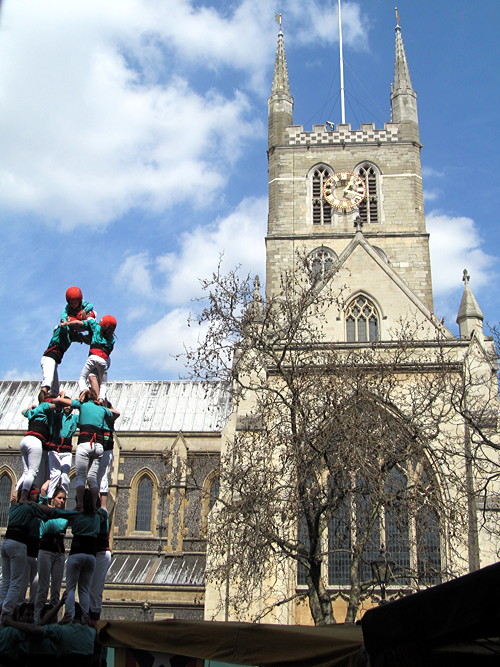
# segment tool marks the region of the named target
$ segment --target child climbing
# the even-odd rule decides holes
[[[63,326],[59,325],[55,327],[47,348],[44,352],[40,362],[42,370],[42,379],[40,392],[38,398],[39,402],[43,401],[50,395],[57,396],[59,392],[59,386],[58,367],[65,353],[69,348],[72,342],[89,342],[83,334]]]
[[[66,290],[66,297],[67,305],[61,313],[60,321],[63,322],[74,319],[83,320],[90,318],[96,319],[96,315],[93,309],[93,304],[83,300],[83,295],[81,289],[73,285]]]
[[[99,402],[103,402],[106,397],[107,381],[107,376],[110,363],[110,355],[114,347],[115,341],[114,333],[117,323],[116,319],[111,315],[104,315],[98,324],[94,319],[65,321],[60,325],[64,327],[88,329],[90,331],[91,337],[89,356],[82,370],[79,380],[79,391],[83,392],[88,390],[88,381],[97,395]]]

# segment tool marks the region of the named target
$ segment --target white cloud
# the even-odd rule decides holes
[[[167,280],[164,290],[164,296],[167,303],[177,305],[200,294],[200,279],[209,277],[216,269],[221,255],[224,269],[229,270],[241,264],[243,271],[263,274],[265,269],[265,252],[264,239],[267,215],[267,199],[263,197],[254,199],[246,199],[228,216],[218,220],[210,227],[198,227],[182,235],[180,251],[175,258],[171,255],[158,258],[158,268],[165,272]]]
[[[314,44],[319,41],[327,44],[339,41],[337,3],[319,1],[306,3],[307,9],[305,13],[303,0],[292,0],[291,5],[292,11],[299,20],[300,28],[296,28],[300,42],[307,44]],[[353,47],[363,49],[367,48],[367,30],[368,26],[367,19],[361,15],[359,3],[345,2],[342,6],[342,29],[343,41]]]
[[[472,278],[474,289],[479,288],[489,281],[497,261],[495,257],[485,252],[481,247],[482,240],[474,221],[470,218],[464,217],[453,217],[436,211],[430,213],[427,217],[427,227],[430,234],[430,246],[434,294],[439,298],[445,296],[460,287],[463,269],[467,269]]]
[[[128,256],[120,268],[115,278],[115,283],[119,284],[122,283],[126,286],[128,291],[134,294],[147,298],[153,298],[153,290],[151,282],[151,278],[149,269],[150,261],[147,253],[142,253]]]
[[[162,26],[163,37],[176,51],[178,57],[186,61],[209,67],[212,71],[224,66],[246,71],[249,75],[249,82],[252,87],[260,89],[265,85],[267,70],[272,59],[275,43],[272,37],[273,24],[271,20],[273,16],[273,7],[276,3],[269,0],[245,0],[228,8],[228,4],[224,3],[222,7],[218,8],[206,6],[194,7],[194,3],[183,0],[169,3],[157,3],[155,7],[158,24]]]
[[[153,324],[145,328],[136,336],[131,346],[132,351],[150,367],[162,372],[180,375],[184,374],[186,367],[185,350],[195,347],[203,335],[203,328],[195,323],[188,327],[188,320],[194,316],[188,308],[176,308]],[[175,357],[180,354],[180,358]]]
[[[442,196],[443,192],[441,188],[436,186],[437,181],[444,179],[446,173],[432,167],[424,166],[422,168],[423,186],[424,202],[432,202],[437,200]],[[430,182],[433,187],[427,187]]]
[[[436,201],[442,195],[442,191],[439,189],[435,189],[431,190],[426,188],[424,188],[424,200],[425,202],[429,202]]]
[[[213,90],[197,92],[183,76],[167,72],[167,81],[145,81],[138,64],[144,54],[143,42],[165,41],[169,35],[158,31],[161,25],[180,27],[173,22],[155,23],[161,3],[130,0],[124,3],[111,0],[105,3],[77,1],[39,3],[32,0],[6,6],[0,53],[0,88],[8,92],[0,100],[3,129],[0,141],[0,207],[9,210],[33,213],[68,228],[80,223],[102,225],[120,216],[133,207],[142,206],[154,211],[161,211],[177,202],[189,200],[200,206],[207,203],[226,182],[228,165],[239,157],[243,145],[249,136],[263,136],[263,127],[248,117],[250,109],[246,96],[236,90],[229,98]],[[203,174],[202,184],[193,179],[193,174]],[[145,49],[152,68],[151,49]]]
[[[209,277],[217,268],[220,258],[225,269],[229,270],[241,265],[243,271],[265,275],[265,250],[264,237],[266,228],[267,208],[267,198],[245,198],[232,213],[208,225],[199,226],[182,234],[179,238],[179,251],[156,256],[146,253],[139,253],[128,256],[118,270],[115,281],[125,292],[171,306],[179,306],[200,295],[200,280]]]
[[[98,63],[93,90],[93,101],[78,106],[71,123],[64,129],[66,115],[71,113],[66,100],[62,101],[50,122],[42,126],[42,120],[18,122],[15,131],[3,134],[0,147],[3,158],[0,172],[0,202],[4,207],[37,213],[43,217],[58,220],[67,228],[79,223],[103,224],[118,217],[134,206],[142,206],[158,212],[179,201],[192,199],[198,206],[208,202],[226,181],[226,161],[237,157],[246,136],[253,131],[253,125],[244,120],[247,104],[243,96],[237,95],[230,101],[213,94],[204,98],[189,90],[185,82],[177,79],[164,88],[136,89],[123,71],[118,73],[119,63],[107,61]],[[203,174],[203,181],[197,185],[191,174]],[[29,135],[39,129],[36,143]],[[114,69],[117,74],[114,81],[110,72]],[[31,132],[24,132],[29,124]],[[24,154],[20,161],[19,152]]]
[[[201,207],[211,202],[227,181],[231,164],[238,159],[247,140],[265,137],[261,120],[262,99],[251,103],[251,90],[267,95],[276,41],[275,11],[280,9],[278,0],[243,0],[229,5],[215,1],[201,6],[193,0],[45,0],[26,0],[6,3],[2,18],[2,38],[0,42],[0,90],[6,91],[0,98],[2,133],[0,137],[0,209],[34,215],[65,229],[81,224],[102,227],[137,206],[158,213],[182,201]],[[330,30],[336,12],[323,0],[312,0],[305,4],[290,0],[284,6],[291,34],[301,28],[300,42],[335,39],[335,30]],[[363,33],[358,5],[345,3],[346,40],[358,40]],[[237,89],[231,86],[225,73],[238,71]],[[192,177],[202,173],[202,182]]]
[[[190,347],[195,344],[201,330],[197,325],[188,326],[188,316],[194,317],[201,307],[199,303],[193,302],[190,309],[184,304],[203,296],[200,283],[201,279],[210,277],[217,268],[222,253],[222,271],[228,271],[240,265],[242,273],[265,275],[265,252],[264,239],[267,209],[267,201],[265,197],[257,199],[245,199],[230,215],[215,222],[207,228],[199,227],[182,235],[179,252],[159,256],[155,258],[141,254],[127,258],[117,274],[124,290],[130,290],[152,299],[148,319],[153,321],[158,310],[158,301],[173,308],[169,313],[143,329],[133,342],[133,350],[148,366],[160,368],[165,371],[180,371],[184,365],[184,360],[178,361],[172,357],[183,352],[185,346]],[[127,280],[127,276],[135,271],[139,277],[137,282]]]
[[[218,7],[210,7],[208,2],[203,6],[195,8],[192,2],[184,0],[156,5],[157,17],[170,44],[174,46],[179,56],[186,60],[204,64],[209,63],[212,70],[225,65],[248,72],[250,86],[268,94],[268,69],[274,60],[277,27],[273,20],[276,13],[282,12],[284,33],[291,39],[293,33],[301,44],[317,44],[319,40],[329,43],[338,40],[337,8],[328,0],[308,0],[307,4],[300,0],[243,0],[238,3],[211,2]],[[366,21],[361,17],[359,5],[352,2],[345,2],[343,8],[344,40],[351,45],[363,46],[366,32],[364,25]]]
[[[422,175],[424,179],[427,178],[442,178],[445,176],[445,172],[428,166],[422,166]]]

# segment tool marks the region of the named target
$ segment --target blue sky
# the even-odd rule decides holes
[[[193,343],[198,331],[186,324],[200,294],[199,280],[212,274],[222,252],[226,269],[241,265],[246,272],[264,274],[264,240],[267,208],[266,156],[267,112],[278,28],[273,15],[281,11],[292,93],[295,100],[294,122],[307,128],[326,121],[340,122],[336,0],[205,0],[3,0],[0,18],[0,209],[1,231],[0,293],[3,342],[0,352],[0,378],[39,379],[39,360],[60,314],[67,286],[78,284],[99,313],[118,317],[118,342],[112,357],[110,379],[175,379],[184,373],[174,355]],[[464,0],[400,0],[398,5],[412,81],[418,96],[427,220],[431,238],[436,313],[456,332],[455,319],[461,297],[463,268],[470,270],[472,287],[488,323],[499,321],[498,258],[498,131],[499,83],[497,27],[500,23],[500,2],[482,1],[480,11]],[[357,128],[360,122],[373,122],[380,128],[388,118],[394,54],[394,0],[343,3],[347,121]],[[59,371],[63,379],[76,380],[87,351],[76,344],[68,352]]]

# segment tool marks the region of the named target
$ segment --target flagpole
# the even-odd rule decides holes
[[[341,120],[342,124],[345,124],[345,109],[344,86],[344,72],[343,53],[342,30],[341,5],[341,0],[338,0],[338,14],[339,36],[340,67],[340,86],[341,108]]]

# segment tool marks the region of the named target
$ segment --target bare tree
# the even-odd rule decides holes
[[[435,466],[442,451],[463,451],[463,425],[447,399],[461,371],[448,334],[438,322],[400,322],[390,341],[359,344],[333,343],[328,323],[344,304],[340,275],[313,276],[306,261],[298,259],[299,268],[282,274],[280,288],[263,303],[258,280],[240,278],[236,270],[223,277],[219,271],[202,284],[207,293],[207,304],[198,321],[208,330],[201,346],[187,355],[193,376],[208,381],[225,380],[232,389],[236,420],[236,435],[221,455],[220,495],[210,521],[207,578],[221,590],[220,601],[226,612],[255,620],[293,599],[306,597],[315,624],[335,623],[331,596],[342,594],[348,602],[346,620],[353,621],[363,600],[375,592],[369,562],[382,558],[392,560],[392,584],[407,592],[449,576],[457,560],[450,553],[465,542],[462,527],[467,525],[466,491],[461,470],[446,467],[446,492]],[[445,537],[447,550],[440,548]]]

